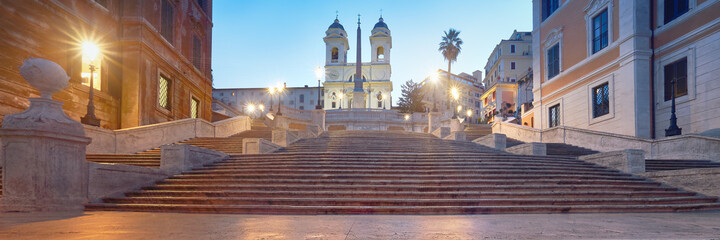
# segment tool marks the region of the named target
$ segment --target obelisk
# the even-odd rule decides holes
[[[362,69],[361,46],[361,35],[360,20],[360,16],[358,13],[357,43],[356,71],[354,82],[353,98],[352,103],[352,108],[365,108],[365,93],[363,88]]]

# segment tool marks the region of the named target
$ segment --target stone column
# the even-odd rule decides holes
[[[69,78],[60,66],[48,60],[30,58],[20,68],[20,73],[26,81],[41,92],[42,98],[30,98],[31,106],[23,112],[5,116],[0,133],[2,140],[3,180],[3,194],[0,202],[3,211],[57,211],[82,210],[87,201],[88,177],[88,165],[85,158],[85,150],[90,141],[85,135],[82,124],[68,117],[62,110],[63,103],[51,99],[52,94],[67,87]]]

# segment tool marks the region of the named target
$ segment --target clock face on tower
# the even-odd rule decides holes
[[[331,70],[333,71],[328,71],[327,76],[328,79],[331,80],[337,80],[339,75],[337,72],[338,71]]]

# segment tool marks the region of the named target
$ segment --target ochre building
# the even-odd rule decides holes
[[[665,131],[669,126],[673,84],[675,89],[678,124],[685,134],[703,132],[720,127],[720,60],[717,56],[720,48],[720,0],[533,0],[533,81],[534,106],[532,114],[535,128],[550,128],[558,126],[567,126],[646,138],[665,137]]]
[[[78,120],[86,114],[89,91],[89,64],[93,63],[98,68],[94,73],[94,102],[96,115],[100,120],[101,127],[112,129],[127,128],[193,117],[211,120],[212,82],[211,72],[212,0],[24,0],[20,1],[1,1],[0,14],[0,94],[0,117],[27,109],[29,104],[28,98],[39,97],[39,93],[28,85],[19,74],[18,68],[24,60],[31,57],[51,60],[63,67],[71,78],[69,88],[55,95],[55,99],[64,102],[64,111],[72,118]],[[100,49],[99,57],[92,61],[81,53],[84,42],[94,42]]]

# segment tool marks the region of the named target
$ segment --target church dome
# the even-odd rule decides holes
[[[345,30],[343,26],[343,25],[340,24],[338,19],[335,19],[334,23],[330,25],[328,29],[338,28],[344,30]]]
[[[379,17],[379,22],[375,24],[374,28],[378,28],[380,27],[389,29],[387,25],[387,24],[384,23],[384,19],[381,17],[380,19]]]

